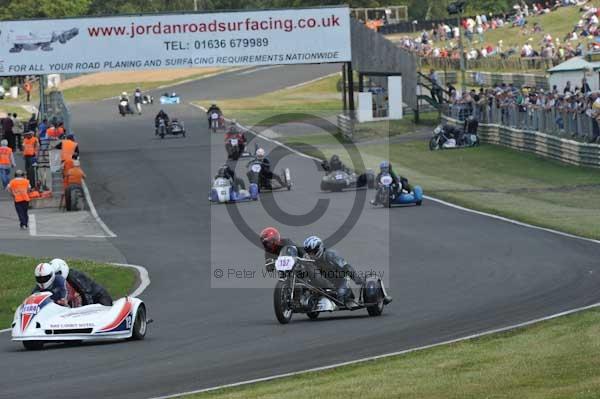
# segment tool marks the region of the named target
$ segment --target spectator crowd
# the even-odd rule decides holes
[[[587,4],[589,0],[555,0],[535,3],[531,6],[524,2],[515,4],[513,14],[509,16],[505,15],[497,16],[483,14],[465,18],[460,21],[460,28],[447,23],[441,23],[429,30],[425,30],[417,38],[406,36],[399,39],[398,44],[402,47],[415,52],[421,57],[460,59],[460,53],[458,40],[462,29],[467,42],[463,43],[466,60],[474,60],[496,56],[502,57],[519,56],[525,58],[538,57],[551,60],[563,61],[572,57],[582,55],[587,51],[600,50],[600,43],[594,40],[590,40],[584,44],[581,39],[592,39],[600,36],[599,22],[600,14],[600,9]],[[563,38],[554,37],[549,33],[544,34],[540,43],[535,43],[532,37],[524,38],[524,44],[520,47],[508,47],[501,39],[496,43],[485,43],[486,32],[507,26],[516,28],[521,36],[528,36],[544,32],[542,26],[536,22],[529,26],[528,17],[550,13],[562,7],[579,6],[582,13],[580,19],[574,23],[573,29]]]
[[[511,84],[497,84],[493,87],[473,89],[461,93],[450,84],[446,92],[448,104],[447,112],[456,119],[463,120],[472,115],[484,123],[491,123],[554,134],[565,134],[589,142],[600,142],[600,132],[599,128],[600,116],[600,92],[593,92],[584,77],[581,82],[572,83],[567,81],[565,87],[561,88],[555,86],[548,90],[522,86],[518,88]]]

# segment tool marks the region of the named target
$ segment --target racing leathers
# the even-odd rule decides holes
[[[275,267],[275,262],[279,255],[282,248],[288,246],[293,246],[297,249],[299,258],[305,257],[305,252],[302,246],[298,246],[290,239],[282,238],[276,246],[272,250],[268,251],[265,248],[265,266],[267,271],[270,272],[274,271]]]
[[[325,249],[322,255],[313,262],[314,267],[313,274],[308,276],[316,286],[325,289],[331,289],[336,290],[338,299],[346,302],[353,299],[353,294],[348,284],[346,276],[351,278],[354,282],[360,286],[364,285],[364,280],[345,259],[338,255],[335,251],[331,250]]]
[[[169,122],[169,117],[162,109],[155,117],[155,127],[157,127],[158,129],[159,123],[159,119],[163,119],[165,123],[165,126],[168,126]]]
[[[127,96],[121,96],[119,100],[119,108],[120,112],[125,113],[131,113],[132,111],[130,106],[129,99]],[[127,103],[122,105],[123,101],[125,103]]]
[[[227,153],[230,158],[231,156],[232,145],[230,142],[231,139],[236,139],[238,140],[237,144],[239,148],[239,154],[243,153],[245,149],[246,139],[244,133],[240,132],[233,126],[225,135],[224,141]]]
[[[271,180],[274,179],[284,188],[285,184],[279,175],[276,174],[271,171],[271,165],[270,161],[266,156],[262,160],[257,158],[249,162],[248,165],[255,162],[259,162],[261,165],[260,178],[260,182],[261,186],[268,189],[272,189]],[[250,181],[251,179],[251,171],[248,171],[247,175]]]
[[[380,182],[381,178],[384,174],[388,174],[392,177],[393,183],[392,181],[392,186],[393,194],[396,195],[400,192],[400,187],[407,192],[412,192],[413,187],[409,184],[408,179],[402,176],[398,177],[393,170],[389,170],[388,172],[384,173],[380,172],[376,177],[376,182]]]
[[[459,128],[455,127],[451,125],[443,125],[444,133],[445,131],[446,136],[450,138],[454,138],[457,146],[461,145],[462,141],[463,131]]]
[[[240,188],[245,190],[245,184],[243,180],[236,177],[235,172],[227,163],[219,169],[215,178],[221,177],[222,178],[230,179],[233,185],[234,191],[239,192]]]
[[[32,294],[43,292],[51,292],[52,294],[51,299],[59,305],[64,306],[68,306],[68,300],[67,284],[64,278],[60,275],[56,275],[54,280],[51,286],[46,289],[41,289],[37,284],[32,291]]]
[[[83,305],[100,304],[107,306],[112,306],[113,302],[111,297],[107,290],[84,273],[71,268],[69,271],[67,278],[67,282],[81,295],[82,303]]]
[[[211,123],[213,119],[213,114],[215,114],[215,112],[218,116],[217,120],[221,118],[222,114],[222,113],[219,107],[213,104],[207,111],[208,125],[209,128],[212,128]]]

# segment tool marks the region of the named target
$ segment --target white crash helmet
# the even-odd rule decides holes
[[[436,135],[441,133],[442,132],[442,128],[441,126],[437,126],[434,131],[434,135],[435,133]]]
[[[128,93],[127,92],[123,92],[121,93],[122,97],[127,97],[128,95]]]
[[[47,263],[41,263],[36,266],[34,273],[37,285],[42,290],[49,289],[47,288],[51,287],[55,279],[55,274],[54,267]]]
[[[260,148],[256,150],[256,155],[257,159],[261,160],[264,159],[265,155],[265,150],[261,148]]]
[[[52,259],[49,263],[54,269],[55,274],[59,274],[65,279],[67,279],[70,270],[68,265],[64,260],[59,258],[54,258],[56,259]]]

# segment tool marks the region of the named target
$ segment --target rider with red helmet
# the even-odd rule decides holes
[[[303,247],[297,245],[290,239],[286,238],[282,238],[278,230],[273,227],[267,227],[260,232],[260,239],[265,251],[265,259],[266,269],[270,272],[274,270],[274,262],[277,258],[282,248],[286,246],[293,246],[297,248],[299,257],[304,257],[305,253]]]
[[[232,146],[230,142],[231,139],[237,139],[238,147],[239,145],[240,154],[244,152],[246,143],[246,138],[244,133],[240,131],[237,127],[237,123],[234,121],[225,135],[224,140],[227,153],[229,158],[230,157]]]

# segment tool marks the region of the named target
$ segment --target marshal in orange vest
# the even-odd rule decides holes
[[[30,188],[30,183],[28,179],[20,177],[17,177],[11,180],[7,188],[12,193],[15,202],[21,202],[25,201],[29,202],[30,200],[28,193]]]

